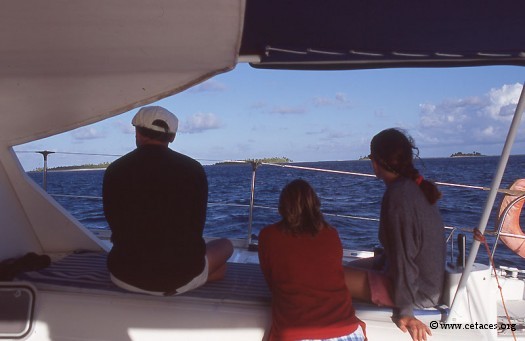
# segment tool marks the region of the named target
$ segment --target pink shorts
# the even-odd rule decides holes
[[[392,300],[392,286],[390,281],[385,275],[380,272],[372,270],[367,270],[367,275],[371,297],[371,302],[379,306],[384,306],[391,307],[395,306]]]

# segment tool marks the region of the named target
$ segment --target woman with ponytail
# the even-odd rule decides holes
[[[379,239],[383,248],[382,254],[373,258],[354,262],[345,271],[347,285],[353,297],[394,308],[393,320],[403,332],[408,331],[414,340],[426,340],[431,331],[426,325],[414,317],[413,309],[433,307],[440,303],[445,271],[445,252],[444,227],[436,202],[440,199],[441,195],[435,184],[425,179],[413,165],[414,151],[418,152],[411,137],[398,129],[391,128],[382,131],[372,138],[370,157],[376,176],[385,183],[386,189],[382,199],[379,229]]]

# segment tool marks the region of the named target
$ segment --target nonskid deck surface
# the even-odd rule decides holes
[[[234,254],[230,259],[225,278],[220,281],[208,283],[201,287],[186,293],[173,297],[155,297],[143,294],[131,293],[116,286],[110,279],[106,264],[107,252],[77,252],[61,257],[52,257],[59,259],[52,262],[51,266],[42,270],[23,273],[18,276],[17,280],[30,282],[39,290],[46,290],[114,295],[138,295],[145,298],[158,299],[177,299],[181,298],[202,299],[219,302],[234,302],[256,304],[269,306],[271,301],[271,295],[259,266],[256,252],[238,249],[236,248]],[[355,300],[354,305],[356,310],[365,316],[381,315],[381,319],[390,319],[392,308],[380,307]],[[433,317],[438,319],[446,314],[446,309],[440,308],[436,309],[423,309],[416,312],[419,316]]]
[[[53,260],[50,266],[41,270],[22,273],[17,276],[17,280],[31,282],[37,289],[46,290],[122,295],[137,295],[151,297],[148,295],[131,293],[116,286],[110,279],[110,275],[107,269],[107,252],[78,251],[70,254],[59,254],[51,255]],[[224,301],[234,301],[258,303],[269,305],[271,300],[271,295],[258,263],[258,252],[236,247],[234,253],[227,264],[226,277],[220,281],[207,283],[199,288],[177,296],[178,297],[197,298]],[[354,256],[354,252],[347,252],[347,258]]]
[[[54,290],[84,292],[92,292],[113,294],[146,295],[130,293],[114,285],[110,278],[106,265],[107,253],[103,252],[76,252],[52,263],[49,267],[39,271],[26,272],[18,276],[17,280],[30,282],[39,290]],[[252,302],[270,304],[270,294],[258,264],[248,263],[229,263],[225,278],[220,281],[208,283],[199,288],[177,296],[178,297],[188,297],[226,301]]]

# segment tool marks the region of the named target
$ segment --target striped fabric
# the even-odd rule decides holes
[[[39,289],[59,288],[66,291],[97,292],[104,292],[116,294],[127,292],[112,283],[106,265],[107,253],[79,252],[71,254],[60,260],[52,263],[50,267],[39,271],[27,272],[20,275],[16,279],[32,282]],[[271,296],[258,264],[229,263],[225,278],[220,281],[208,283],[201,287],[186,293],[176,296],[179,297],[194,297],[218,300],[244,301],[259,302],[269,304]]]
[[[363,330],[360,325],[357,330],[352,333],[348,335],[338,337],[334,338],[326,339],[318,340],[320,339],[310,339],[300,340],[303,341],[361,341],[365,340],[365,336],[364,335]]]
[[[109,294],[118,295],[126,293],[133,295],[147,295],[145,294],[130,293],[116,286],[110,279],[106,264],[107,254],[94,252],[77,252],[69,255],[51,264],[51,266],[42,270],[23,273],[17,276],[17,280],[30,282],[38,289],[43,290],[50,289],[64,291]],[[270,305],[271,301],[271,294],[258,264],[229,263],[225,278],[220,281],[208,283],[201,287],[183,294],[171,297],[165,297],[161,299],[176,299],[180,297],[190,297],[222,301],[245,302],[260,303]],[[424,317],[436,320],[445,319],[449,310],[445,307],[437,307],[433,309],[416,309],[415,313],[418,318]],[[355,300],[354,306],[358,312],[376,311],[384,311],[387,317],[391,315],[391,308],[380,307]]]

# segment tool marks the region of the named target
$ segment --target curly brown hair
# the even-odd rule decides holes
[[[306,234],[316,235],[326,224],[322,213],[320,209],[320,201],[314,190],[307,181],[300,179],[295,179],[284,187],[280,195],[279,206],[279,212],[282,218],[283,227],[289,232],[295,235]]]

